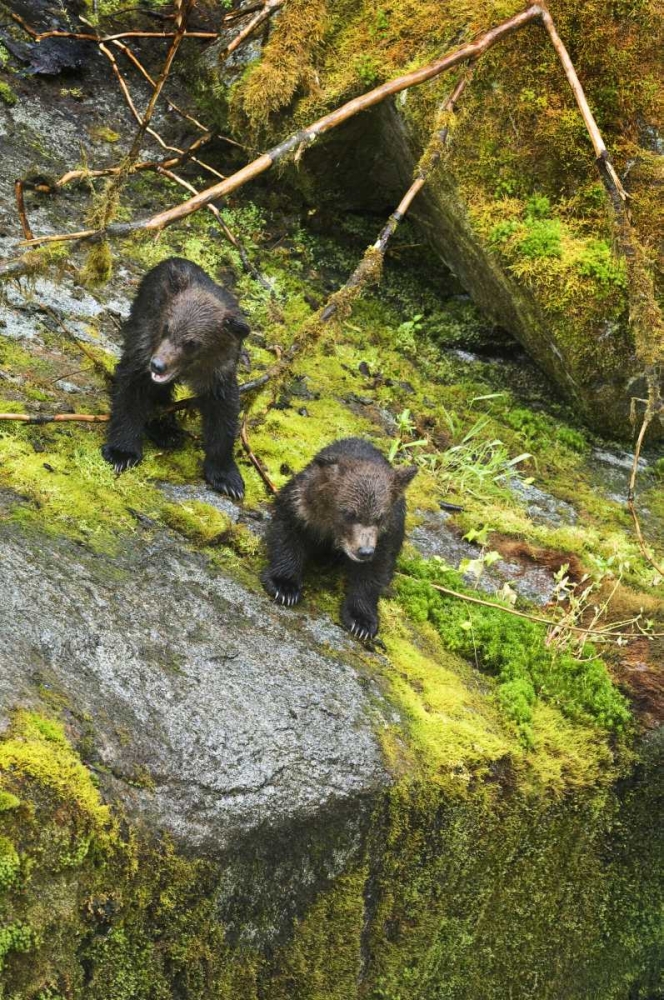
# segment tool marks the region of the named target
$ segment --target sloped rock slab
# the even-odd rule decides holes
[[[465,581],[469,584],[477,584],[480,589],[493,595],[500,590],[506,582],[523,598],[536,604],[545,605],[553,599],[555,582],[554,575],[548,567],[501,559],[486,569],[477,582],[472,574],[466,574]],[[481,555],[481,548],[463,539],[449,524],[451,515],[445,512],[435,513],[428,512],[422,516],[422,522],[410,531],[409,540],[424,558],[439,557],[456,569],[463,559],[478,559]]]
[[[217,853],[261,830],[314,822],[323,814],[353,812],[388,780],[375,731],[380,724],[380,694],[353,666],[353,644],[337,626],[326,620],[312,621],[278,608],[228,577],[210,571],[204,560],[166,533],[125,545],[116,556],[96,555],[71,542],[23,532],[6,524],[0,531],[1,612],[0,617],[0,715],[5,717],[14,706],[38,702],[45,690],[65,700],[75,729],[82,733],[88,719],[102,787],[155,828],[169,831],[189,848]]]

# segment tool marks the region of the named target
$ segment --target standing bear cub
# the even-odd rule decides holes
[[[341,610],[342,623],[349,632],[363,640],[374,638],[378,631],[378,599],[392,579],[397,558],[403,542],[406,507],[404,492],[417,471],[416,467],[393,468],[375,447],[358,437],[338,440],[320,451],[306,468],[290,480],[276,498],[274,515],[267,534],[269,565],[261,577],[265,590],[279,603],[291,606],[300,600],[304,568],[309,559],[331,553],[340,554],[345,565],[347,581],[346,595]]]
[[[244,493],[244,482],[232,456],[239,410],[239,395],[236,372],[242,340],[250,331],[234,297],[210,279],[200,267],[185,259],[173,257],[161,263],[146,274],[140,285],[124,330],[124,350],[115,372],[111,416],[107,441],[101,452],[119,473],[141,461],[143,436],[147,435],[158,447],[174,447],[182,442],[182,434],[174,415],[158,411],[170,402],[175,382],[185,381],[197,396],[203,422],[204,472],[207,481],[214,489],[240,500]]]

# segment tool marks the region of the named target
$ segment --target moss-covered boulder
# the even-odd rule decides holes
[[[613,219],[593,159],[593,150],[558,60],[542,27],[532,24],[499,45],[477,63],[472,83],[465,91],[457,121],[450,123],[439,110],[458,76],[449,75],[402,94],[389,106],[351,125],[326,148],[303,157],[316,176],[315,203],[326,196],[345,206],[396,206],[433,134],[446,123],[454,128],[449,152],[413,208],[421,233],[486,314],[515,336],[594,429],[613,437],[630,436],[630,397],[645,395],[644,367],[663,355],[660,333],[649,329],[639,345],[629,324],[629,293],[624,262],[614,245]],[[262,145],[316,119],[321,113],[406,70],[422,65],[522,9],[521,2],[467,4],[428,2],[372,4],[325,0],[314,4],[297,0],[283,12],[261,54],[231,93],[231,119],[244,136],[248,129]],[[619,173],[625,179],[637,236],[654,264],[662,218],[656,178],[661,176],[661,122],[657,80],[664,24],[659,4],[644,2],[607,5],[559,0],[548,5],[578,72]]]
[[[5,526],[0,544],[12,620],[3,619],[0,694],[5,727],[0,746],[0,993],[7,1000],[153,1000],[168,997],[252,1000],[454,997],[624,1000],[657,996],[662,941],[661,739],[656,733],[634,744],[628,708],[602,668],[560,663],[571,676],[557,679],[542,654],[526,656],[534,671],[527,731],[509,720],[528,681],[518,673],[519,628],[491,634],[476,621],[476,650],[489,668],[492,640],[513,672],[496,687],[440,644],[453,616],[442,608],[444,623],[414,576],[403,599],[413,621],[430,618],[418,633],[390,607],[386,654],[356,654],[333,625],[275,608],[173,540],[154,535],[108,554],[91,554],[71,542]]]

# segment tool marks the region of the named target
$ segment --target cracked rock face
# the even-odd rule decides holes
[[[376,734],[380,701],[352,665],[352,643],[328,620],[312,621],[278,608],[233,580],[208,569],[204,560],[164,533],[126,546],[115,556],[93,555],[75,544],[5,527],[0,533],[3,614],[0,618],[0,707],[5,718],[13,705],[36,703],[45,689],[64,699],[74,730],[83,733],[87,719],[95,750],[88,763],[98,771],[102,787],[152,827],[169,831],[188,848],[213,852],[224,851],[262,829],[280,829],[307,824],[326,814],[357,813],[387,779]]]

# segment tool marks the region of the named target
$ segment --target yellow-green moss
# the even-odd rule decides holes
[[[6,81],[0,81],[0,99],[5,105],[12,106],[16,104],[18,99],[11,87]]]
[[[108,808],[101,802],[98,790],[93,782],[89,771],[83,766],[67,741],[63,727],[60,723],[34,713],[21,711],[14,717],[9,736],[0,742],[0,777],[4,790],[12,794],[33,782],[46,788],[67,808],[74,807],[86,821],[91,831],[99,833],[105,829],[109,820]]]
[[[0,836],[0,893],[11,885],[16,880],[20,867],[20,858],[13,843],[8,838]]]

